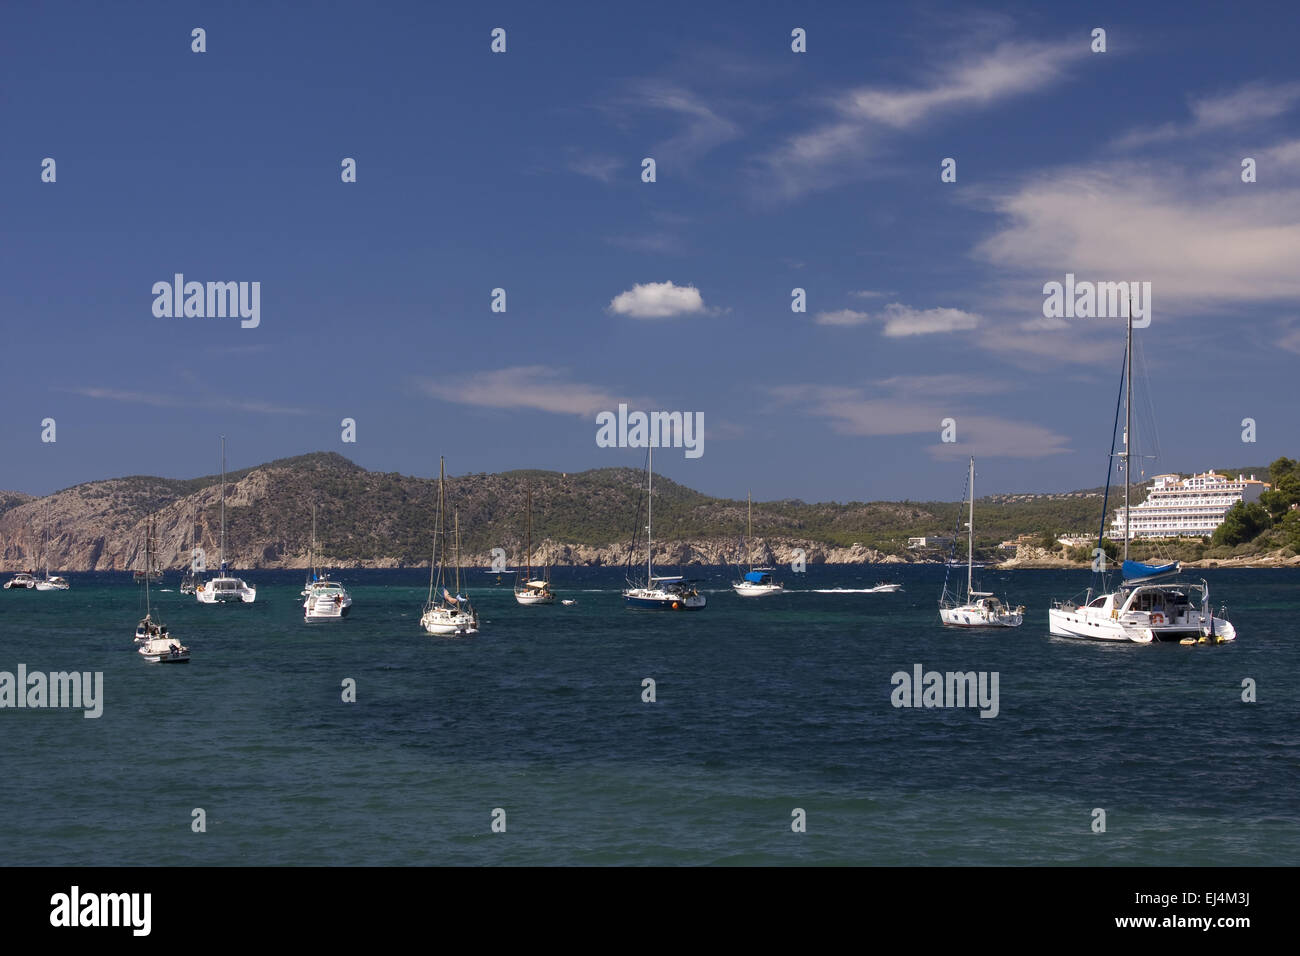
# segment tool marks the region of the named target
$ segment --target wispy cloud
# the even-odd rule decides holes
[[[882,333],[887,337],[896,338],[959,331],[973,329],[980,325],[980,318],[977,314],[953,308],[918,309],[899,303],[892,303],[876,314],[849,309],[818,313],[814,318],[815,324],[831,326],[852,326],[878,322],[883,324]]]
[[[458,404],[501,409],[528,409],[559,414],[586,416],[617,407],[618,403],[633,401],[628,396],[618,397],[596,386],[564,379],[561,371],[547,366],[518,366],[463,375],[417,380],[416,385],[424,393],[436,398]]]
[[[166,389],[155,392],[145,392],[99,387],[71,387],[58,390],[98,400],[149,405],[160,407],[174,407],[179,403],[173,392]],[[184,404],[189,407],[232,410],[275,415],[307,415],[309,410],[254,400],[192,397],[187,395]]]
[[[682,86],[657,80],[644,80],[635,87],[632,103],[642,108],[668,113],[681,122],[680,129],[668,138],[654,144],[650,153],[656,160],[657,165],[673,164],[688,166],[713,149],[740,136],[741,130],[738,124],[718,113],[698,95]]]
[[[934,441],[926,450],[935,460],[949,460],[969,456],[1037,459],[1068,452],[1068,438],[1040,425],[971,412],[957,398],[947,403],[913,399],[910,388],[898,389],[899,380],[886,380],[873,389],[802,384],[777,386],[770,390],[775,400],[806,408],[809,414],[826,419],[833,430],[840,434],[869,437],[911,435],[930,435]],[[944,419],[955,419],[958,442],[945,444],[939,439]],[[887,381],[894,383],[894,388],[886,388],[881,392]]]
[[[814,317],[814,322],[819,325],[836,326],[852,326],[864,324],[871,321],[870,313],[849,309],[841,309],[833,311],[817,313]]]
[[[629,163],[623,159],[601,154],[574,155],[566,165],[570,171],[608,184],[614,181],[620,169],[628,167]]]
[[[1159,142],[1192,138],[1218,131],[1236,129],[1273,119],[1290,111],[1300,102],[1300,82],[1276,84],[1253,82],[1227,92],[1189,100],[1190,119],[1183,122],[1168,122],[1152,128],[1130,130],[1113,143],[1117,148],[1131,149]]]
[[[883,143],[903,132],[913,130],[955,111],[986,109],[1005,99],[1038,91],[1059,81],[1074,62],[1088,55],[1087,45],[1076,39],[1063,43],[1003,42],[995,48],[958,58],[953,64],[939,69],[935,78],[911,87],[863,87],[837,92],[825,100],[828,118],[758,158],[758,184],[765,196],[786,199],[863,174],[864,159],[878,153]]]
[[[675,236],[662,232],[634,236],[610,236],[605,238],[606,242],[612,245],[638,252],[661,254],[681,254],[685,251],[681,240]]]
[[[613,298],[606,309],[612,314],[640,318],[663,318],[687,314],[707,314],[710,310],[705,306],[699,290],[693,285],[679,286],[670,281],[635,284],[632,289],[621,293]]]

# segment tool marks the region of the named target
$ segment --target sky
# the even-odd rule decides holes
[[[1146,473],[1258,464],[1300,454],[1296,375],[1300,364],[1300,14],[1292,4],[847,4],[269,4],[8,2],[0,14],[0,488],[43,494],[81,482],[137,473],[189,478],[218,470],[218,435],[227,435],[230,469],[312,451],[337,451],[369,469],[436,476],[440,454],[452,474],[534,468],[568,471],[643,464],[643,450],[598,445],[596,415],[619,408],[703,415],[703,453],[658,449],[655,472],[715,496],[818,500],[958,500],[972,454],[980,493],[1089,489],[1105,482],[1124,319],[1044,315],[1047,282],[1151,282],[1150,325],[1137,331],[1161,454]],[[256,327],[230,316],[159,316],[155,285],[181,273],[187,281],[260,283]]]

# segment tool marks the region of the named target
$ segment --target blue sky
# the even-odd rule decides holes
[[[1044,318],[1042,284],[1065,279],[1152,281],[1153,322],[1141,337],[1163,456],[1149,472],[1257,463],[1300,452],[1295,373],[1300,358],[1300,82],[1293,68],[1300,16],[1286,3],[1205,10],[1176,3],[1057,5],[515,5],[9,4],[0,11],[0,368],[6,400],[0,423],[0,487],[42,493],[90,479],[142,473],[187,477],[216,470],[218,434],[227,434],[232,469],[306,451],[337,450],[370,469],[434,475],[442,453],[452,473],[641,464],[641,451],[597,447],[595,414],[618,406],[704,413],[705,454],[656,453],[656,471],[714,495],[827,500],[960,497],[967,454],[978,457],[979,492],[1077,489],[1102,484],[1123,338],[1120,320]],[[189,280],[261,282],[261,325],[245,330],[235,318],[155,318],[151,286],[180,272]],[[357,159],[357,183],[340,182],[342,158]],[[357,443],[340,442],[343,417],[357,420]],[[957,421],[957,443],[940,442],[940,420]],[[790,51],[792,28],[807,30],[807,53]],[[944,157],[957,159],[957,182],[939,181]],[[1258,182],[1241,182],[1242,158],[1256,159]],[[506,29],[506,53],[490,52],[492,28]],[[206,29],[207,52],[191,53],[192,28]],[[793,288],[807,290],[807,313],[790,311]],[[1257,443],[1240,441],[1244,417],[1256,419]],[[1090,52],[1094,27],[1106,29],[1107,52]],[[655,158],[657,182],[641,182],[642,158]],[[57,182],[41,182],[43,158],[56,159]],[[57,442],[40,442],[44,418],[57,421]],[[507,312],[489,310],[496,287],[506,289]]]

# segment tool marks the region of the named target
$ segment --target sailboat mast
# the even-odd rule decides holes
[[[438,535],[439,555],[438,578],[440,586],[445,580],[445,556],[446,552],[445,531],[445,460],[440,456],[439,503],[437,537]]]
[[[226,462],[225,451],[225,438],[221,435],[221,500],[220,521],[221,525],[219,551],[220,563],[223,575],[225,567],[224,549],[225,541],[225,496],[226,490],[225,467]]]
[[[151,613],[149,580],[150,552],[150,542],[152,534],[152,516],[146,520],[146,561],[145,576],[146,598],[146,617],[149,617]]]
[[[753,549],[752,526],[752,491],[747,491],[748,512],[747,527],[747,538],[749,554],[749,559],[750,571],[753,572]]]
[[[653,492],[652,488],[653,482],[653,445],[648,447],[648,480],[647,505],[647,588],[651,586],[651,580],[653,576],[652,567],[652,512]]]
[[[312,511],[312,536],[310,552],[309,556],[311,565],[312,576],[313,580],[316,578],[316,569],[314,557],[314,550],[316,542],[316,504],[313,502]]]
[[[967,597],[968,601],[972,589],[973,569],[973,493],[974,471],[974,460],[973,455],[970,460],[969,471],[969,503],[968,526],[968,576]]]
[[[1124,475],[1125,479],[1124,502],[1124,539],[1123,558],[1126,562],[1129,558],[1130,524],[1130,490],[1132,418],[1132,304],[1131,298],[1128,312],[1126,344],[1126,393],[1125,408],[1126,418],[1124,452]]]
[[[455,595],[458,600],[460,596],[459,593],[461,589],[460,572],[461,568],[460,547],[458,521],[458,510],[454,514],[454,531],[456,571],[455,578]]]
[[[526,552],[527,580],[532,580],[531,567],[531,485],[529,485],[527,491],[526,518]]]

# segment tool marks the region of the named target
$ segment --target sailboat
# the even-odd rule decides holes
[[[532,576],[531,559],[532,555],[531,540],[531,484],[527,492],[526,519],[526,569],[522,582],[518,578],[517,570],[514,590],[515,600],[522,605],[552,604],[555,600],[555,594],[551,591],[549,581],[549,567],[545,570],[542,578],[534,580]]]
[[[46,518],[43,529],[42,551],[44,560],[45,578],[36,580],[35,587],[36,591],[66,591],[70,589],[70,585],[66,579],[60,576],[51,576],[49,564],[48,530],[49,522],[49,509],[47,500],[46,511]]]
[[[435,528],[435,559],[431,563],[429,592],[421,617],[421,624],[427,633],[440,636],[466,636],[478,633],[479,625],[477,614],[466,597],[461,596],[458,512],[454,517],[455,595],[446,590],[445,463],[440,457],[439,502]]]
[[[225,452],[225,437],[221,436],[221,523],[219,553],[220,565],[217,577],[196,585],[195,596],[199,603],[211,604],[220,603],[254,603],[256,596],[255,588],[236,577],[230,575],[224,553],[225,543],[225,495],[226,491],[225,470],[226,461]]]
[[[979,628],[1017,627],[1023,623],[1024,606],[1012,608],[1002,603],[992,592],[976,591],[973,587],[973,540],[974,460],[973,455],[970,459],[968,482],[969,494],[967,584],[965,601],[961,602],[958,595],[951,592],[948,587],[946,573],[944,587],[940,601],[940,616],[943,625],[956,627]]]
[[[1103,542],[1110,485],[1109,465],[1098,542],[1100,569],[1095,571],[1094,581],[1080,600],[1056,601],[1049,610],[1049,632],[1054,636],[1146,644],[1177,641],[1182,644],[1221,643],[1235,640],[1236,632],[1222,608],[1216,617],[1210,602],[1208,583],[1203,578],[1198,583],[1171,579],[1182,571],[1178,561],[1155,565],[1130,560],[1130,495],[1132,450],[1133,346],[1132,307],[1129,303],[1124,368],[1120,395],[1125,411],[1123,450],[1119,456],[1124,474],[1124,537],[1120,584],[1114,591],[1108,591]],[[1115,418],[1118,423],[1119,407],[1117,399]],[[1114,458],[1114,432],[1111,453]]]
[[[706,599],[692,584],[680,576],[670,576],[657,577],[653,574],[652,517],[653,484],[652,455],[652,446],[647,449],[647,548],[646,578],[643,586],[633,581],[629,574],[628,587],[622,592],[627,606],[636,608],[682,610],[698,610],[705,607]]]
[[[340,620],[346,616],[352,604],[351,596],[341,583],[329,579],[328,572],[317,573],[314,554],[316,545],[316,507],[313,502],[312,515],[311,575],[300,594],[305,598],[303,606],[305,619],[307,623]]]
[[[783,584],[774,581],[771,573],[773,569],[765,567],[755,567],[753,562],[752,537],[752,494],[747,494],[748,510],[747,533],[746,542],[749,547],[749,570],[740,581],[733,582],[733,588],[737,594],[743,597],[759,597],[784,591]]]
[[[146,615],[137,625],[134,641],[138,646],[137,651],[148,663],[188,663],[190,659],[189,649],[171,636],[167,626],[153,619],[151,605],[149,587],[149,575],[142,578],[145,587]],[[146,554],[146,568],[152,552],[153,524],[152,518],[146,522],[145,546]]]

